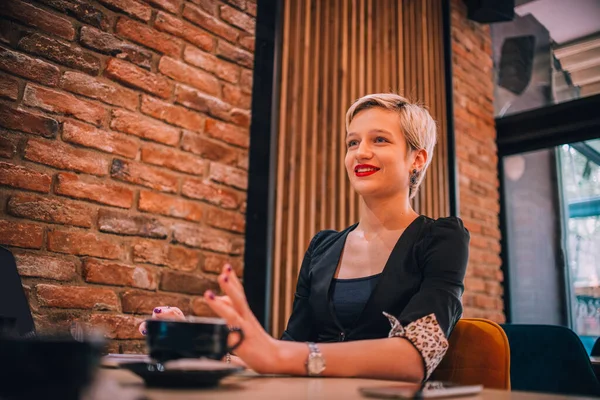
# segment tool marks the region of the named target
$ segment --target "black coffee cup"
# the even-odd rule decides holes
[[[242,343],[244,336],[242,330],[238,328],[229,328],[224,320],[216,318],[197,318],[192,321],[159,320],[155,319],[146,321],[147,341],[150,357],[160,362],[184,358],[198,358],[203,357],[217,360],[221,360],[226,354],[232,352]],[[236,344],[228,347],[228,337],[230,333],[238,334],[239,338]]]

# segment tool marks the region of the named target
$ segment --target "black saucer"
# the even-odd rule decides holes
[[[243,367],[233,365],[213,360],[175,360],[163,364],[156,362],[148,362],[120,363],[120,368],[128,369],[142,378],[145,382],[146,386],[151,387],[188,388],[193,388],[212,387],[218,385],[219,381],[223,378],[243,370]]]

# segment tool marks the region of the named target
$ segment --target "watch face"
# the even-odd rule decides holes
[[[308,370],[310,374],[320,374],[325,368],[325,364],[323,358],[317,355],[313,355],[311,354],[308,361]]]

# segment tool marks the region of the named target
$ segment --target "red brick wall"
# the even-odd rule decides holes
[[[99,0],[41,0],[35,1],[5,0],[0,12],[0,243],[14,251],[40,333],[66,329],[74,319],[105,326],[112,341],[110,351],[134,351],[144,344],[135,326],[155,305],[166,304],[181,306],[185,313],[205,315],[208,311],[200,296],[207,288],[215,288],[216,273],[227,259],[241,271],[244,241],[250,112],[256,7],[255,0]]]
[[[490,31],[489,27],[468,20],[466,6],[462,0],[453,0],[451,14],[454,108],[457,161],[459,174],[460,214],[471,234],[470,260],[465,283],[466,289],[463,299],[465,311],[464,316],[488,318],[498,322],[504,322],[501,262],[500,256],[499,201],[496,136],[493,101],[493,64]]]

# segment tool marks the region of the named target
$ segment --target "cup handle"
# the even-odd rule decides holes
[[[239,336],[239,340],[232,346],[227,348],[228,353],[231,353],[240,346],[243,341],[244,337],[244,334],[241,328],[237,327],[233,327],[229,329],[230,334],[231,333],[237,333]]]

